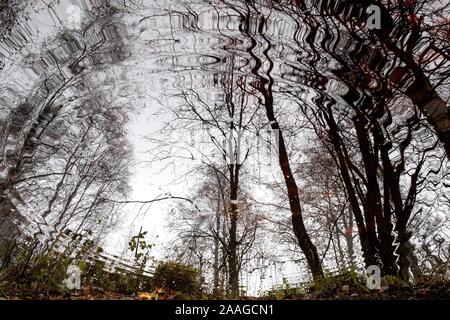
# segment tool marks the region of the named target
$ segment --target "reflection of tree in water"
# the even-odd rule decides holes
[[[65,231],[82,234],[100,247],[131,210],[148,211],[151,203],[169,201],[174,207],[168,229],[175,240],[167,244],[167,257],[199,269],[214,294],[224,293],[238,298],[242,286],[261,287],[265,280],[257,277],[273,266],[273,282],[295,273],[295,280],[322,279],[324,269],[338,270],[379,265],[383,274],[414,282],[436,270],[448,276],[443,267],[448,261],[448,175],[449,133],[448,88],[449,64],[447,7],[436,1],[426,7],[424,1],[406,1],[402,7],[376,2],[381,16],[381,28],[371,28],[369,2],[329,1],[196,1],[108,2],[83,1],[62,5],[57,2],[22,4],[9,0],[0,2],[0,131],[0,241],[6,249],[0,252],[0,273],[16,269],[16,276],[24,276],[40,264],[42,255],[72,258],[81,249],[66,245]],[[185,181],[189,187],[180,194],[169,192],[154,199],[131,199],[130,174],[134,164],[129,135],[129,119],[143,111],[150,115],[151,134],[145,137],[146,161],[161,168],[168,181]],[[57,27],[42,27],[41,20],[47,20]]]

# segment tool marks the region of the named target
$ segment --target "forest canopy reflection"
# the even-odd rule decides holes
[[[172,298],[213,298],[253,296],[279,298],[316,298],[383,297],[384,291],[366,289],[365,270],[372,265],[380,268],[383,288],[399,288],[399,296],[415,298],[449,297],[450,228],[450,187],[448,165],[450,154],[450,18],[450,5],[439,1],[411,0],[406,1],[260,0],[121,1],[117,0],[35,1],[2,0],[0,6],[0,294],[10,298],[27,294],[59,295],[66,292],[67,270],[79,270],[81,287],[75,288],[78,295],[99,287],[111,297]],[[160,240],[150,239],[149,228],[158,227]],[[435,290],[420,290],[431,283],[444,284]],[[368,20],[379,14],[379,29]]]

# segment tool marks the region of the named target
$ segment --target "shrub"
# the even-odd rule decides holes
[[[30,251],[25,251],[15,258],[14,263],[10,268],[2,271],[2,286],[4,291],[17,290],[20,292],[29,292],[34,295],[39,293],[60,292],[67,290],[64,281],[67,276],[67,268],[71,262],[67,257],[62,256],[55,252],[50,252],[33,256],[30,256]]]
[[[314,281],[312,287],[314,294],[320,297],[329,297],[333,295],[339,295],[341,294],[347,296],[351,293],[366,293],[370,292],[366,285],[366,280],[362,275],[358,274],[356,270],[351,268],[340,271],[338,274],[334,275],[328,272],[324,274],[324,276]]]
[[[283,278],[283,284],[281,288],[275,288],[271,290],[266,293],[265,298],[272,299],[280,300],[287,299],[294,299],[299,297],[303,295],[304,294],[304,290],[302,288],[298,287],[292,287],[291,285],[286,278]]]
[[[153,279],[155,286],[169,289],[180,293],[189,297],[198,297],[201,293],[201,285],[200,272],[192,267],[175,262],[168,261],[166,262],[162,262],[158,264],[155,270]]]

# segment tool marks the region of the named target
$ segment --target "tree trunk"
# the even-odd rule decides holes
[[[348,210],[348,218],[347,220],[344,213],[343,219],[345,231],[344,233],[344,237],[346,242],[348,259],[350,266],[355,266],[354,256],[353,237],[353,216],[352,207],[349,203]]]
[[[300,204],[298,188],[294,177],[291,168],[283,136],[278,124],[275,119],[273,112],[273,108],[266,106],[267,114],[269,121],[272,123],[271,126],[274,131],[278,131],[278,152],[280,168],[283,174],[288,193],[289,204],[292,216],[292,221],[294,233],[303,252],[307,260],[310,269],[314,278],[317,278],[323,276],[323,272],[320,260],[316,249],[307,233],[304,223]]]
[[[214,272],[213,277],[213,294],[217,296],[219,293],[219,277],[220,273],[219,266],[219,253],[220,245],[219,240],[216,236],[214,239],[214,263],[213,268]],[[219,196],[218,195],[217,204],[216,217],[216,222],[215,229],[218,235],[219,234],[220,234],[221,223],[220,219],[221,205]]]
[[[251,44],[247,51],[253,60],[254,65],[251,71],[257,80],[252,86],[263,96],[263,99],[258,98],[259,102],[264,106],[267,118],[273,131],[279,133],[278,142],[278,155],[279,163],[285,182],[288,194],[289,204],[292,217],[292,222],[293,230],[300,247],[306,258],[309,267],[314,278],[318,278],[323,276],[322,266],[316,248],[312,242],[305,228],[300,204],[298,187],[293,176],[282,132],[280,128],[274,113],[273,90],[274,81],[271,75],[274,63],[269,56],[269,52],[272,46],[270,42],[264,34],[264,29],[266,25],[266,21],[265,17],[260,16],[257,33],[263,38],[267,45],[263,53],[269,66],[263,77],[259,72],[262,66],[262,61],[253,50],[257,47],[258,43],[249,31],[249,23],[251,20],[250,12],[248,12],[244,19],[242,19],[238,29],[250,40]]]
[[[238,213],[237,198],[239,178],[239,164],[230,164],[230,210],[230,227],[229,232],[228,255],[229,279],[229,289],[230,295],[234,298],[239,297],[239,279],[238,256],[237,251],[238,247],[237,238],[237,227]]]
[[[366,224],[366,228],[371,230],[370,234],[375,236],[378,231],[378,237],[371,240],[377,245],[382,264],[382,268],[383,274],[396,275],[397,271],[395,264],[393,241],[391,234],[392,229],[389,228],[389,223],[385,220],[391,217],[385,217],[383,213],[382,200],[380,188],[378,182],[378,150],[379,146],[375,143],[371,149],[371,145],[369,129],[369,120],[357,111],[357,115],[354,119],[354,124],[358,138],[359,146],[367,178],[367,190],[364,201],[364,208]],[[376,223],[376,232],[375,230]]]
[[[378,265],[377,252],[377,247],[375,242],[376,236],[374,230],[368,229],[363,216],[355,189],[352,183],[349,166],[350,159],[347,153],[345,146],[341,141],[339,134],[339,130],[334,118],[331,107],[330,105],[324,115],[329,127],[329,133],[333,147],[338,159],[339,168],[349,200],[352,213],[354,215],[358,230],[358,235],[360,239],[365,264],[367,267],[371,265]]]

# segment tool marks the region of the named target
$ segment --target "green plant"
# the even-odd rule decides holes
[[[132,237],[129,242],[129,250],[133,252],[134,259],[137,270],[133,278],[136,278],[138,291],[144,289],[144,287],[148,287],[148,278],[144,276],[144,272],[148,262],[152,259],[150,252],[154,245],[146,242],[145,237],[147,235],[147,231],[143,231],[141,226],[138,234]]]
[[[154,244],[150,244],[146,242],[145,237],[148,231],[143,231],[141,226],[139,233],[131,238],[128,245],[130,249],[133,253],[136,265],[140,268],[144,268],[149,260],[151,259],[150,252]]]
[[[10,272],[8,278],[9,284],[21,290],[29,291],[30,290],[35,293],[44,292],[62,292],[68,289],[63,283],[67,276],[67,268],[71,262],[69,258],[56,252],[50,252],[43,254],[39,254],[33,257],[32,262],[29,261],[26,254],[20,256],[15,265],[17,268],[15,272]]]
[[[329,272],[325,272],[324,276],[318,279],[314,280],[311,287],[315,295],[319,297],[329,297],[335,295],[340,295],[347,296],[354,292],[366,293],[370,292],[366,285],[366,281],[364,277],[357,273],[356,269],[351,268],[343,270],[336,274],[333,274]]]
[[[381,284],[382,286],[395,287],[400,287],[402,283],[400,279],[398,277],[390,275],[386,275],[381,278]]]
[[[280,300],[289,299],[293,299],[297,298],[301,296],[305,293],[303,289],[297,286],[292,287],[288,280],[288,279],[283,277],[282,282],[283,280],[282,286],[278,288],[273,288],[265,294],[265,298],[272,299]]]

